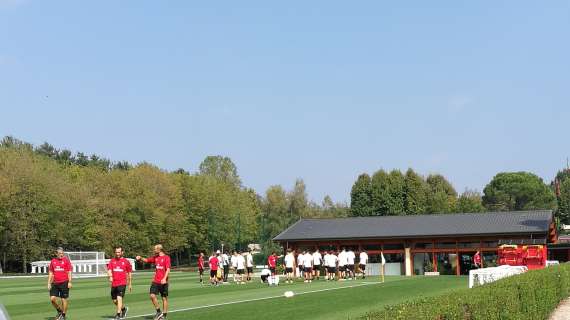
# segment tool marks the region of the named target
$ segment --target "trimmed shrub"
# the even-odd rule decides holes
[[[468,320],[546,319],[562,300],[570,296],[570,264],[563,264],[544,269],[530,271],[481,286],[470,289],[461,289],[448,294],[427,298],[421,298],[393,306],[387,306],[383,310],[368,313],[361,319],[374,320],[414,319],[445,320],[455,319]]]

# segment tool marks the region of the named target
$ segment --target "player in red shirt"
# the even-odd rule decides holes
[[[155,265],[155,274],[150,289],[150,298],[156,310],[154,320],[161,320],[166,319],[168,308],[168,277],[171,269],[170,257],[165,253],[162,244],[158,244],[154,246],[154,257],[144,258],[140,256],[136,257],[137,261],[141,261],[153,264]],[[161,312],[160,305],[156,297],[160,293],[162,298],[163,308],[163,312]]]
[[[128,312],[128,307],[125,306],[123,301],[126,290],[127,283],[128,281],[128,286],[129,292],[132,292],[132,267],[130,262],[122,256],[124,253],[122,247],[117,247],[115,250],[115,257],[108,262],[107,267],[107,271],[111,285],[111,297],[117,308],[117,313],[115,319],[124,319]]]
[[[63,248],[59,247],[56,251],[56,258],[52,259],[49,266],[48,285],[48,289],[50,293],[50,300],[57,312],[56,320],[65,320],[68,307],[69,290],[72,286],[71,280],[72,266],[70,260],[64,256]],[[61,301],[61,306],[57,301],[58,296]]]
[[[476,267],[481,268],[482,266],[481,255],[479,251],[478,250],[474,256],[474,263]]]
[[[214,252],[210,258],[209,257],[210,277],[210,281],[212,285],[218,285],[217,270],[218,272],[219,262],[220,262],[215,252]]]
[[[277,257],[276,252],[272,252],[272,253],[268,258],[268,265],[272,276],[275,276],[276,272]]]
[[[268,258],[268,263],[269,269],[271,273],[271,277],[273,278],[273,283],[275,283],[276,270],[277,260],[284,256],[277,256],[276,252],[272,252],[272,253]]]
[[[204,262],[204,256],[203,252],[200,252],[198,259],[198,263],[199,279],[200,277],[199,282],[202,283],[203,283]]]

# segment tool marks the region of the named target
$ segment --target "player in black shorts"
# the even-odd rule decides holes
[[[366,265],[364,264],[359,264],[359,268],[362,274],[362,279],[366,279],[365,278]]]
[[[49,266],[48,283],[48,287],[51,303],[57,312],[56,320],[65,320],[68,306],[69,291],[72,287],[71,276],[72,270],[72,266],[70,261],[64,254],[63,248],[59,247],[56,251],[56,258],[52,259]],[[61,305],[57,300],[59,297]]]
[[[349,278],[354,279],[355,277],[355,266],[354,264],[351,264],[347,265],[347,272],[348,270],[346,277]]]

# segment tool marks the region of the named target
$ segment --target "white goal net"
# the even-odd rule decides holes
[[[486,268],[476,269],[470,270],[469,275],[469,288],[470,288],[492,282],[514,275],[523,273],[528,270],[526,266],[514,266],[502,265],[504,266]]]
[[[105,259],[105,252],[79,252],[65,252],[65,254],[69,259],[72,265],[74,278],[75,276],[84,277],[91,277],[102,276],[107,274],[106,266],[110,259]],[[47,274],[50,261],[36,261],[31,263],[32,273]],[[127,259],[131,264],[134,271],[135,267],[134,259]]]

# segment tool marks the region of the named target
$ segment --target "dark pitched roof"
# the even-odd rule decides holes
[[[498,212],[457,214],[446,214],[399,216],[384,216],[326,219],[301,219],[273,239],[275,241],[308,240],[362,239],[379,238],[441,237],[452,236],[526,234],[534,233],[547,234],[549,230],[549,226],[552,221],[552,211],[548,210],[534,211]]]

